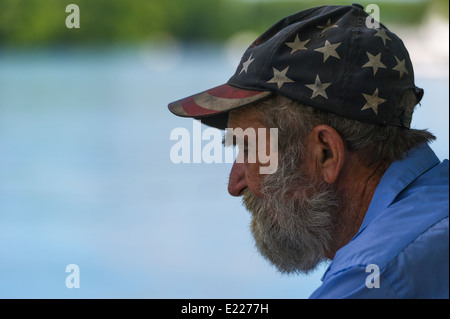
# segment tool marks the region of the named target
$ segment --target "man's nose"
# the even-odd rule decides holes
[[[245,178],[245,163],[238,163],[235,161],[232,167],[229,178],[228,189],[229,194],[233,196],[240,196],[242,192],[247,186]]]

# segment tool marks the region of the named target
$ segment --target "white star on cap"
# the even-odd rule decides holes
[[[312,90],[313,90],[313,92],[311,98],[312,99],[319,95],[320,95],[325,98],[328,99],[327,95],[325,91],[332,83],[321,83],[321,81],[319,77],[319,75],[316,75],[315,83],[306,85],[305,86]]]
[[[408,74],[408,72],[405,65],[405,59],[401,60],[401,61],[395,56],[394,56],[397,62],[397,65],[392,69],[398,71],[400,74],[400,80],[405,73]]]
[[[378,108],[379,104],[381,104],[387,101],[388,100],[379,97],[378,94],[378,87],[372,95],[370,95],[363,93],[362,94],[366,100],[366,104],[364,106],[361,110],[361,111],[367,109],[371,109],[376,113],[374,114],[378,114]]]
[[[373,35],[379,37],[383,40],[384,46],[386,46],[386,40],[390,40],[392,41],[386,33],[386,30],[382,28],[381,28]]]
[[[326,39],[324,47],[319,48],[314,50],[320,52],[324,54],[324,58],[323,62],[324,62],[331,56],[335,57],[339,59],[340,59],[340,56],[337,54],[336,49],[336,48],[340,46],[342,42],[338,43],[332,44],[327,40]]]
[[[245,71],[246,74],[248,72],[248,68],[251,63],[256,59],[253,58],[252,60],[252,57],[253,53],[252,53],[249,58],[246,62],[243,62],[243,66],[241,72],[239,74],[243,73]]]
[[[292,54],[297,51],[302,50],[306,50],[308,49],[304,46],[310,41],[310,39],[304,40],[306,41],[300,41],[298,34],[297,34],[295,38],[294,42],[286,42],[285,44],[291,48],[292,49],[291,54]]]
[[[336,23],[332,24],[331,23],[331,19],[328,19],[327,24],[324,26],[317,26],[317,28],[322,29],[323,29],[322,32],[323,33],[328,30],[332,28],[334,28],[338,27],[337,23],[341,20],[338,20]]]
[[[379,55],[374,56],[368,52],[366,51],[369,61],[362,67],[372,67],[373,69],[373,75],[375,76],[378,69],[379,68],[386,68],[386,66],[380,61],[381,57],[381,53],[377,54]]]
[[[284,83],[290,83],[294,82],[293,80],[289,79],[286,75],[287,72],[289,68],[289,66],[284,69],[285,70],[279,71],[277,69],[273,68],[274,76],[273,78],[266,82],[269,83],[276,83],[279,89],[281,88]]]

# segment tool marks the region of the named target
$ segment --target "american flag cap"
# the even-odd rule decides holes
[[[227,83],[169,104],[169,110],[176,115],[200,119],[205,124],[222,129],[226,127],[229,111],[254,103],[275,94],[287,97],[306,105],[339,115],[343,117],[369,123],[410,128],[413,106],[400,107],[402,97],[409,90],[415,94],[417,104],[422,99],[423,90],[414,85],[414,71],[408,52],[401,39],[379,22],[377,28],[373,27],[374,23],[361,5],[355,4],[347,6],[324,6],[309,9],[284,18],[270,28],[254,41],[244,53],[235,73]]]

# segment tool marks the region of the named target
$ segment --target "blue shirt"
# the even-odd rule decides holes
[[[409,151],[404,158],[391,164],[378,185],[359,231],[350,242],[338,251],[322,278],[322,284],[309,298],[449,298],[449,160],[441,162],[426,143]]]

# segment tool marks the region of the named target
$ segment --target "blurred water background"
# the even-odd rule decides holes
[[[307,298],[318,285],[326,264],[309,275],[282,276],[256,252],[249,228],[250,217],[238,200],[227,194],[227,181],[231,164],[173,164],[168,154],[174,142],[168,138],[173,128],[184,127],[192,132],[192,121],[173,116],[166,110],[169,102],[223,83],[233,74],[242,53],[258,34],[288,14],[327,2],[295,1],[160,1],[118,0],[106,1],[0,0],[0,298]],[[397,1],[379,3],[381,20],[404,40],[415,66],[417,85],[424,88],[425,95],[413,118],[413,127],[430,129],[439,139],[431,145],[441,159],[448,158],[449,141],[448,48],[448,1]],[[80,4],[81,29],[65,28],[65,6],[70,3]],[[80,289],[68,289],[65,284],[67,264],[77,264],[80,268]]]

